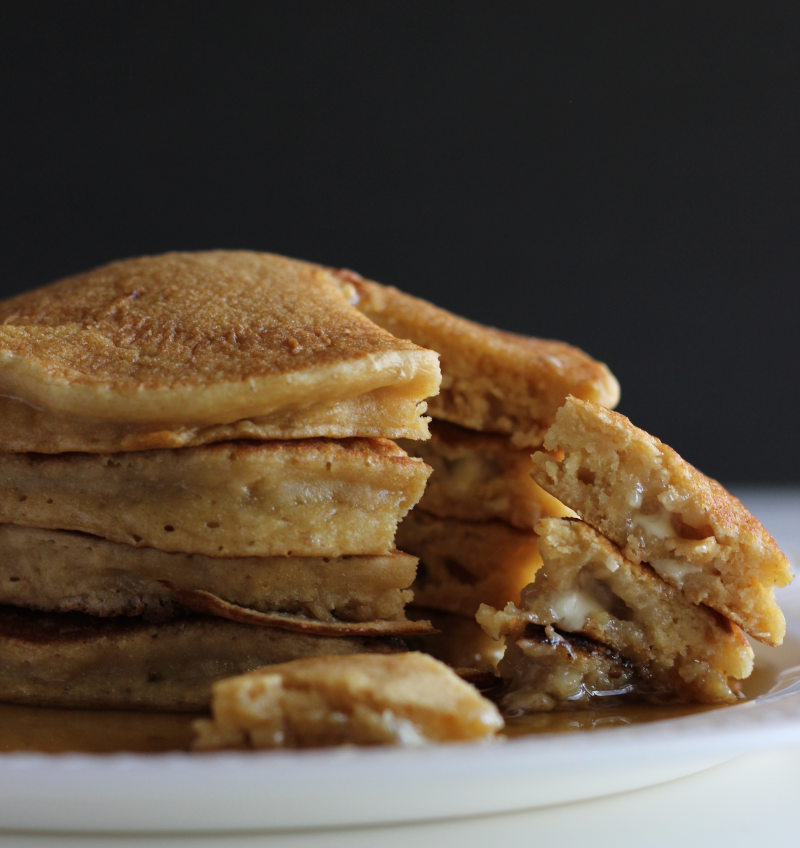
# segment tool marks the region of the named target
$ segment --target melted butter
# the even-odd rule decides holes
[[[675,583],[681,587],[687,575],[700,572],[703,569],[699,565],[687,562],[681,562],[674,559],[664,558],[653,558],[648,562],[655,570],[658,574]]]
[[[576,589],[562,594],[554,598],[551,604],[551,608],[555,624],[564,630],[572,632],[580,631],[588,617],[593,613],[603,612],[604,608],[595,597],[585,591]]]
[[[656,538],[671,538],[674,534],[669,514],[661,514],[649,515],[639,513],[634,518],[634,523],[637,528]]]

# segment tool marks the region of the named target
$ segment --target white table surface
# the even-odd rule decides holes
[[[792,746],[743,755],[725,764],[666,783],[621,794],[516,813],[382,827],[345,828],[334,830],[236,834],[142,835],[8,833],[0,831],[0,848],[11,845],[26,848],[50,846],[175,846],[306,846],[347,847],[429,845],[446,846],[490,846],[502,843],[530,846],[657,846],[757,846],[800,846],[800,747]],[[800,488],[761,490],[732,487],[770,530],[798,568],[800,561]]]

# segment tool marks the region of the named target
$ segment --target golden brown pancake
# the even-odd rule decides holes
[[[686,699],[710,703],[736,701],[736,681],[746,678],[753,669],[753,650],[738,627],[710,609],[693,603],[645,566],[628,561],[612,543],[579,519],[542,519],[536,526],[543,563],[532,584],[523,589],[519,607],[509,603],[502,612],[482,605],[477,617],[482,627],[493,637],[506,636],[506,643],[520,636],[528,624],[551,627],[565,633],[577,633],[608,646],[622,658],[635,664],[642,679],[653,679],[662,686],[668,680],[675,694]]]
[[[576,348],[562,342],[527,337],[490,328],[454,315],[445,310],[393,288],[369,281],[350,271],[335,271],[345,296],[370,319],[396,336],[410,340],[441,355],[442,380],[440,393],[428,403],[431,416],[475,430],[507,434],[516,447],[539,446],[546,430],[566,396],[570,394],[613,407],[619,400],[619,385],[607,367]]]
[[[235,605],[263,613],[278,612],[324,622],[367,622],[377,620],[404,622],[404,607],[410,599],[417,561],[411,555],[395,552],[383,556],[319,557],[219,557],[166,552],[151,548],[137,548],[84,534],[0,524],[0,603],[54,612],[80,612],[100,616],[143,616],[153,621],[171,617],[181,610],[178,593],[204,591]]]
[[[530,451],[513,447],[507,437],[472,431],[441,421],[431,421],[431,440],[414,442],[405,439],[399,443],[408,453],[424,460],[433,470],[419,507],[439,517],[464,519],[470,521],[504,521],[520,529],[530,530],[541,517],[569,515],[570,511],[532,480]]]
[[[317,657],[272,666],[217,683],[213,688],[212,720],[199,719],[195,724],[197,750],[232,749],[306,748],[349,744],[366,745],[385,744],[406,745],[481,739],[495,734],[504,724],[494,705],[440,662],[423,654],[410,652],[390,655],[354,655],[331,658]]]
[[[543,444],[553,455],[538,451],[534,456],[534,480],[621,548],[628,560],[648,564],[660,577],[684,593],[692,602],[713,608],[741,626],[750,635],[769,644],[781,644],[786,624],[774,597],[774,587],[786,586],[792,577],[787,560],[765,528],[739,502],[717,482],[702,474],[662,442],[632,424],[626,417],[597,405],[571,398],[565,402]]]
[[[322,267],[273,255],[240,251],[175,253],[120,261],[0,302],[0,446],[12,452],[111,451],[183,446],[241,437],[272,438],[372,436],[425,437],[424,399],[437,392],[439,377],[437,355],[380,329],[346,301],[333,275]]]
[[[420,460],[409,457],[391,441],[380,439],[352,439],[222,443],[178,450],[145,451],[110,454],[0,454],[0,472],[5,484],[0,490],[0,522],[26,526],[80,531],[132,546],[224,557],[384,555],[393,552],[396,524],[421,496],[430,469]]]
[[[39,614],[7,607],[0,609],[0,690],[4,701],[41,706],[198,711],[209,707],[212,682],[272,663],[318,655],[335,655],[396,650],[399,643],[375,638],[317,636],[266,627],[255,627],[215,618],[193,617],[155,624],[136,619],[102,619],[76,614]]]
[[[419,557],[418,578],[414,585],[414,602],[419,606],[472,617],[482,602],[501,607],[508,601],[518,599],[520,590],[530,582],[541,562],[538,551],[536,535],[531,531],[523,531],[501,522],[470,522],[457,519],[444,519],[433,516],[420,509],[414,509],[398,528],[397,546]]]

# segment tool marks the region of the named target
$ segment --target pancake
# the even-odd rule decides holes
[[[332,271],[337,276],[345,296],[370,319],[396,336],[410,340],[441,355],[442,382],[439,395],[430,400],[428,410],[432,416],[474,430],[506,434],[516,447],[535,447],[541,444],[543,435],[566,396],[571,395],[613,407],[619,400],[619,384],[607,367],[576,348],[562,342],[522,336],[487,327],[460,317],[397,289],[366,280],[352,271]]]
[[[672,690],[672,686],[666,686],[667,692],[659,691],[656,681],[640,676],[634,663],[623,659],[608,647],[576,634],[563,635],[551,627],[545,628],[529,625],[507,641],[505,653],[497,665],[503,688],[498,699],[504,715],[511,716],[567,709],[586,709],[618,703],[634,694],[639,697],[662,697]]]
[[[120,261],[0,302],[0,445],[11,452],[113,451],[185,446],[242,437],[271,439],[364,436],[425,438],[424,399],[438,391],[439,373],[436,354],[388,334],[347,303],[334,277],[325,268],[279,256],[241,251],[214,251],[197,253],[175,253]]]
[[[152,621],[172,617],[183,608],[177,597],[180,592],[204,591],[235,605],[259,612],[280,612],[323,622],[405,621],[404,607],[411,597],[410,587],[416,575],[416,558],[397,552],[382,556],[320,557],[216,557],[166,552],[150,548],[137,548],[78,533],[0,524],[0,603],[54,612],[81,612],[98,616],[143,616]]]
[[[398,648],[396,641],[371,638],[317,636],[264,627],[255,627],[215,618],[192,617],[159,624],[146,623],[139,619],[99,619],[78,614],[39,614],[8,607],[0,608],[0,689],[6,702],[43,706],[180,711],[197,711],[209,708],[212,682],[269,664],[310,656],[392,651]]]
[[[501,613],[483,605],[478,613],[478,621],[491,637],[505,636],[507,644],[532,624],[554,628],[565,633],[577,633],[609,647],[625,660],[634,663],[641,678],[654,680],[661,689],[668,681],[675,694],[685,699],[709,703],[731,702],[737,700],[737,681],[746,678],[753,669],[753,651],[740,628],[710,609],[696,605],[646,567],[626,560],[615,546],[588,525],[577,519],[544,519],[536,525],[543,564],[532,583],[522,591],[519,608],[510,603]]]
[[[419,507],[434,515],[471,521],[504,521],[520,529],[530,530],[541,517],[567,515],[571,512],[532,480],[530,452],[513,447],[507,437],[467,430],[441,421],[433,421],[430,426],[431,440],[415,442],[404,440],[399,443],[408,453],[424,460],[433,469]]]
[[[482,602],[500,607],[509,601],[518,599],[520,590],[530,582],[541,562],[538,551],[536,535],[531,531],[522,531],[501,522],[471,522],[432,516],[420,509],[414,509],[398,528],[397,546],[419,557],[418,578],[413,586],[415,605],[472,617]]]
[[[212,707],[213,719],[195,721],[195,750],[238,749],[303,748],[348,744],[369,745],[384,744],[405,745],[472,740],[490,737],[504,725],[496,707],[442,663],[423,654],[410,652],[390,655],[355,655],[332,658],[316,657],[272,666],[214,684]]]
[[[223,443],[187,449],[106,454],[0,454],[0,522],[33,527],[79,531],[137,547],[153,547],[160,550],[223,557],[384,555],[393,552],[396,524],[421,496],[430,469],[420,460],[409,457],[391,441],[379,439],[350,439]]]
[[[750,636],[772,645],[781,644],[785,630],[784,617],[775,600],[774,587],[787,586],[792,576],[788,561],[764,527],[739,502],[717,482],[702,474],[659,440],[635,426],[625,416],[572,397],[561,408],[543,446],[554,454],[535,452],[533,479],[621,548],[628,560],[647,564],[661,577],[695,603],[709,606],[741,626]]]

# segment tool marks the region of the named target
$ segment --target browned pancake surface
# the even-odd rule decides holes
[[[566,396],[570,394],[613,407],[619,400],[619,384],[607,367],[576,348],[563,342],[522,336],[480,325],[396,289],[365,280],[353,272],[339,271],[338,276],[343,290],[364,314],[396,336],[407,338],[441,354],[442,381],[440,394],[428,404],[431,415],[474,430],[506,433],[517,447],[540,445],[544,432]]]
[[[216,251],[201,253],[177,253],[120,261],[0,303],[0,395],[4,396],[4,410],[19,427],[36,423],[35,411],[63,418],[66,446],[51,449],[79,449],[82,435],[92,445],[92,423],[101,428],[123,422],[142,431],[141,438],[187,427],[207,427],[289,412],[298,414],[302,424],[307,406],[330,405],[377,393],[371,405],[395,404],[397,431],[342,432],[326,433],[301,431],[293,435],[425,435],[418,404],[438,389],[437,355],[383,331],[347,303],[328,271],[318,266],[273,255],[238,251]],[[370,416],[363,404],[354,410],[362,429]],[[8,438],[24,444],[26,435],[9,427]],[[107,441],[123,437],[113,429],[102,437]]]

